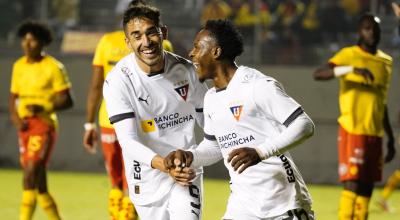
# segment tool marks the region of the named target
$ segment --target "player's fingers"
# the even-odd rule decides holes
[[[240,166],[241,166],[246,162],[242,159],[238,160],[237,161],[234,165],[232,164],[233,167],[236,172],[238,170]]]
[[[174,166],[172,166],[173,164],[174,152],[170,152],[166,157],[165,156],[163,162],[166,169],[168,170]]]
[[[236,150],[231,151],[229,154],[227,161],[230,162],[231,162],[232,159],[239,154],[239,153],[238,149],[234,149]]]
[[[193,161],[193,154],[190,152],[185,152],[185,165],[186,167],[190,167]]]
[[[251,166],[251,161],[247,161],[249,162],[244,163],[240,168],[238,172],[240,174],[249,167]]]

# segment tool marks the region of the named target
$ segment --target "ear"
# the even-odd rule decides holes
[[[159,28],[161,29],[162,37],[164,40],[168,38],[168,30],[166,25],[163,25]]]
[[[218,59],[221,57],[222,53],[222,48],[218,46],[217,46],[213,48],[211,52],[212,52],[212,54],[213,58]]]
[[[132,46],[128,38],[125,38],[125,42],[127,46],[130,50],[133,50]]]

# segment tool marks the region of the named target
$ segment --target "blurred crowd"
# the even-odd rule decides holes
[[[163,10],[164,21],[171,29],[171,37],[174,37],[174,29],[178,32],[189,32],[203,24],[209,19],[231,19],[241,31],[245,37],[245,43],[252,46],[257,45],[265,51],[279,47],[280,52],[284,54],[299,53],[302,49],[320,45],[326,45],[333,51],[349,41],[353,42],[357,20],[361,14],[372,9],[380,15],[392,15],[389,0],[167,0],[150,0],[148,1]],[[27,18],[46,20],[50,25],[56,34],[56,39],[61,41],[66,30],[76,29],[81,30],[105,31],[116,28],[116,16],[121,13],[121,9],[128,0],[99,0],[95,2],[88,0],[40,0],[41,4],[28,0],[18,0],[6,6],[14,5],[15,13],[13,22],[3,22],[2,28],[13,29],[16,24]],[[187,42],[177,42],[177,49],[183,48],[182,51],[187,48]],[[183,34],[179,33],[179,40]],[[8,33],[8,29],[2,33]]]

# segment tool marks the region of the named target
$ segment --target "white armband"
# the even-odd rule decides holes
[[[345,75],[351,72],[353,72],[354,68],[353,66],[337,66],[333,68],[334,75],[335,77],[339,77],[343,75]]]

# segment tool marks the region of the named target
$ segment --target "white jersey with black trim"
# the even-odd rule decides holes
[[[311,206],[311,198],[301,175],[288,152],[268,158],[255,165],[248,168],[242,173],[238,174],[227,161],[230,152],[235,149],[243,147],[256,147],[269,139],[272,139],[282,132],[290,123],[291,117],[301,107],[297,102],[287,95],[279,83],[274,79],[265,75],[258,71],[244,66],[240,66],[225,89],[217,90],[213,88],[207,92],[204,102],[204,110],[205,124],[204,130],[206,139],[210,140],[214,139],[219,146],[226,166],[230,174],[231,180],[231,195],[241,199],[240,206],[261,218],[266,218],[276,216],[296,208]]]
[[[161,198],[170,190],[174,183],[173,179],[164,173],[151,167],[151,158],[156,154],[164,157],[170,152],[177,149],[187,150],[196,147],[194,129],[200,111],[202,116],[204,96],[208,88],[199,82],[193,65],[185,59],[174,54],[165,52],[165,67],[162,73],[148,75],[141,70],[136,61],[135,55],[132,53],[121,59],[108,75],[104,83],[103,92],[111,124],[126,119],[133,120],[136,131],[134,139],[155,153],[146,158],[142,155],[136,155],[132,152],[135,146],[125,146],[121,144],[125,167],[125,173],[129,187],[130,197],[134,204],[143,205],[148,204]]]

